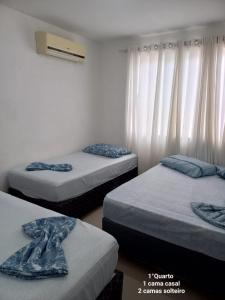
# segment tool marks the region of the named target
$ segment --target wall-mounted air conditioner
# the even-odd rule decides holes
[[[72,41],[50,33],[44,32],[40,32],[40,31],[35,33],[36,43],[37,49],[37,53],[55,56],[64,59],[71,60],[77,62],[84,62],[86,53],[85,48],[77,43],[76,43]]]

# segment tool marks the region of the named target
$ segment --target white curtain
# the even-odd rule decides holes
[[[161,45],[142,50],[138,49],[129,50],[126,114],[126,130],[127,146],[138,155],[140,172],[158,163],[162,157],[172,154],[181,153],[214,163],[225,165],[225,48],[224,37],[204,39],[187,43],[182,42],[175,44]]]

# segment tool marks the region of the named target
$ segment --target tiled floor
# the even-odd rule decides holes
[[[119,255],[119,259],[117,269],[123,271],[124,273],[123,299],[124,300],[156,299],[157,300],[169,300],[173,299],[178,300],[220,300],[223,298],[214,297],[210,297],[202,292],[196,290],[192,287],[188,286],[181,282],[182,288],[186,290],[185,294],[173,295],[166,294],[162,295],[150,294],[152,295],[138,294],[138,288],[142,287],[143,280],[146,280],[148,273],[155,273],[155,270],[150,270],[144,266],[137,263],[125,257],[126,256]],[[102,212],[102,208],[99,208],[85,216],[83,220],[100,228],[101,228]]]

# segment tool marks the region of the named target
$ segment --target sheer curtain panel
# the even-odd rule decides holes
[[[133,49],[128,51],[128,69],[126,115],[126,130],[127,146],[138,155],[140,172],[158,163],[162,157],[172,154],[181,153],[214,163],[225,165],[225,43],[223,37],[216,37],[184,42],[171,43],[149,46],[142,49]]]

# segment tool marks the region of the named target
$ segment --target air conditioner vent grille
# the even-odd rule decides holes
[[[85,59],[85,56],[76,54],[75,53],[71,53],[71,52],[59,49],[49,46],[47,48],[51,50],[52,50],[63,53],[76,57]]]

